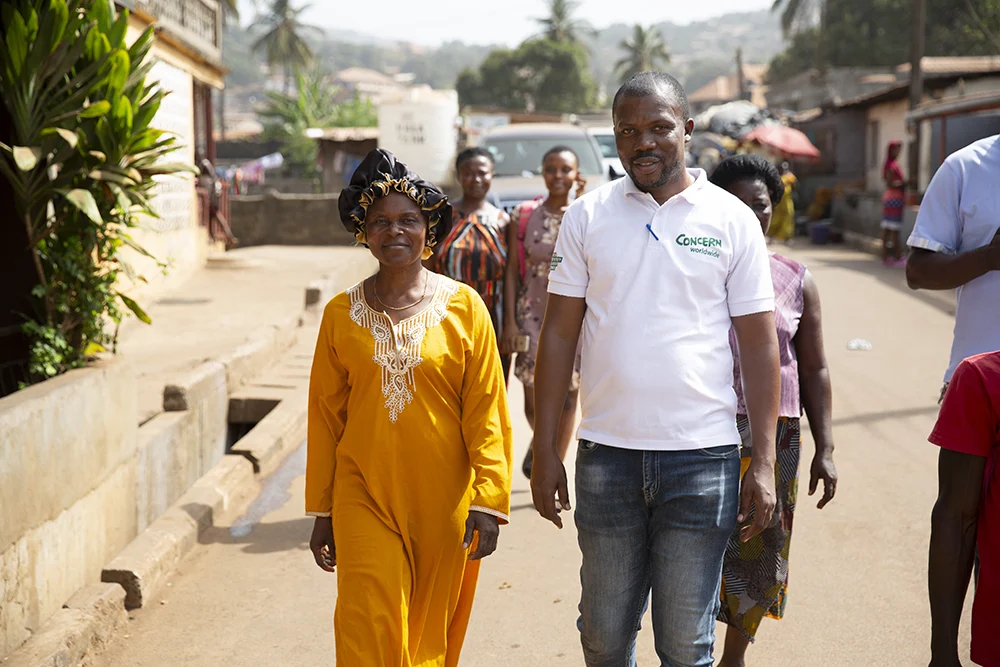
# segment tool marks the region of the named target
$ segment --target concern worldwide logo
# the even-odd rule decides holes
[[[688,236],[684,234],[680,234],[675,240],[677,245],[688,248],[690,252],[709,256],[715,258],[719,258],[720,254],[719,250],[722,246],[722,242],[721,238],[703,236],[699,237]]]

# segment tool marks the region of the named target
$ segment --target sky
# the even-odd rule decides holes
[[[515,45],[538,32],[539,28],[533,19],[546,16],[548,3],[542,0],[313,0],[302,16],[304,21],[326,29],[345,30],[377,36],[389,40],[436,46],[446,41],[458,40],[471,44],[498,44]],[[744,12],[770,8],[774,0],[580,0],[579,18],[588,21],[596,28],[603,28],[613,23],[641,23],[645,25],[667,21],[684,24],[733,12]],[[253,0],[240,0],[242,22],[246,24],[254,15]],[[293,6],[309,5],[309,0],[293,0]],[[263,10],[269,0],[255,0]]]

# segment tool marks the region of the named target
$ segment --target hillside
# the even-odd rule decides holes
[[[767,11],[727,15],[682,26],[668,22],[657,24],[673,56],[671,69],[685,84],[689,90],[694,90],[718,75],[732,71],[736,47],[743,47],[745,62],[767,62],[783,48],[778,18]],[[434,49],[400,43],[388,43],[375,37],[348,31],[332,31],[311,42],[323,67],[333,72],[352,66],[364,67],[389,73],[404,72],[414,73],[416,83],[425,83],[437,88],[451,88],[461,69],[475,67],[490,53],[491,47],[469,45],[454,40]],[[226,83],[235,87],[263,86],[265,79],[259,60],[250,52],[254,37],[245,30],[227,28],[223,38],[224,63],[231,71]],[[614,65],[622,55],[618,46],[621,40],[631,35],[632,26],[624,24],[614,24],[600,31],[596,38],[588,38],[593,75],[607,89],[612,91],[617,83],[613,75]]]

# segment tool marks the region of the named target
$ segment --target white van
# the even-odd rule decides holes
[[[524,201],[546,195],[547,191],[541,173],[542,159],[546,152],[556,146],[568,146],[579,156],[581,174],[586,178],[588,191],[610,181],[603,166],[600,148],[594,138],[581,127],[569,124],[525,123],[503,126],[492,129],[483,136],[479,143],[493,155],[495,163],[495,175],[491,191],[500,201],[500,206],[508,213]]]

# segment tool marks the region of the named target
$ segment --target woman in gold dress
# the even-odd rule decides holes
[[[441,190],[417,177],[385,150],[375,150],[366,157],[339,199],[341,218],[379,262],[378,273],[334,298],[325,308],[310,378],[306,510],[316,518],[310,545],[318,566],[339,576],[335,620],[336,660],[342,667],[456,666],[469,620],[481,559],[495,551],[500,525],[508,522],[512,459],[512,438],[504,378],[490,315],[481,297],[467,286],[424,269],[421,262],[450,227],[451,208]]]

